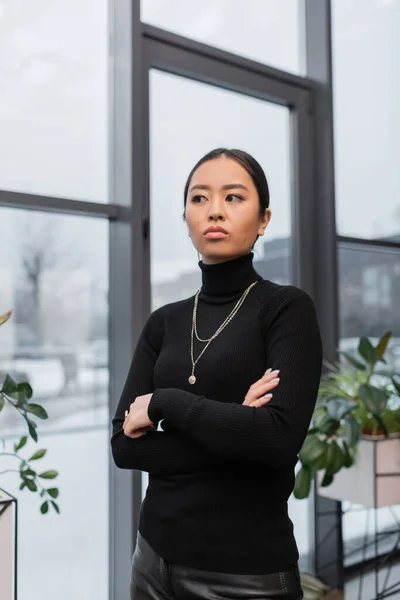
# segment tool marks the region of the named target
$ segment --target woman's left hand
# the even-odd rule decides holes
[[[137,397],[135,401],[130,405],[130,409],[128,413],[125,417],[125,420],[123,426],[124,433],[129,437],[135,439],[145,435],[149,431],[157,429],[155,425],[149,418],[148,413],[148,407],[153,394],[146,394]]]

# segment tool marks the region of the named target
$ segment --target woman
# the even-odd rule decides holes
[[[286,506],[294,485],[294,466],[308,429],[317,396],[322,364],[321,340],[313,302],[302,289],[265,280],[254,270],[252,249],[257,238],[263,235],[271,217],[268,186],[262,167],[247,153],[237,150],[217,149],[203,157],[191,171],[184,192],[185,216],[190,238],[203,259],[199,262],[203,286],[195,296],[163,306],[151,314],[141,334],[113,422],[112,452],[117,467],[149,472],[149,485],[141,510],[139,532],[132,565],[131,592],[132,600],[259,599],[299,600],[303,597],[297,564],[298,552]],[[155,430],[161,421],[162,430]]]

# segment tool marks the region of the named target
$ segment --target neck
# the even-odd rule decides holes
[[[199,261],[199,266],[202,272],[202,282],[201,293],[202,297],[228,297],[241,292],[255,281],[262,279],[253,266],[253,252],[250,253],[225,261],[217,263],[206,263]]]
[[[211,264],[219,264],[227,262],[229,262],[245,255],[238,255],[236,256],[231,256],[231,257],[227,259],[223,257],[211,258],[206,256],[206,257],[203,256],[201,260],[202,264],[206,265]]]

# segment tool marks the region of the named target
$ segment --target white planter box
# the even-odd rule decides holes
[[[17,506],[16,499],[5,492],[4,490],[0,489],[0,596],[1,600],[12,600],[16,599],[16,557],[17,541],[16,532]]]
[[[327,487],[318,486],[318,495],[340,501],[347,501],[370,508],[377,508],[400,504],[400,437],[386,439],[379,437],[368,437],[361,440],[358,447],[358,456],[356,464],[349,468],[344,468],[335,475],[333,483]],[[322,481],[323,471],[318,474],[318,483]]]

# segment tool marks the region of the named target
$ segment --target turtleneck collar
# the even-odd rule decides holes
[[[253,260],[254,252],[233,259],[215,264],[205,264],[200,260],[198,264],[202,272],[202,286],[200,290],[202,296],[217,298],[218,297],[228,297],[243,291],[253,282],[262,278],[253,267]]]

